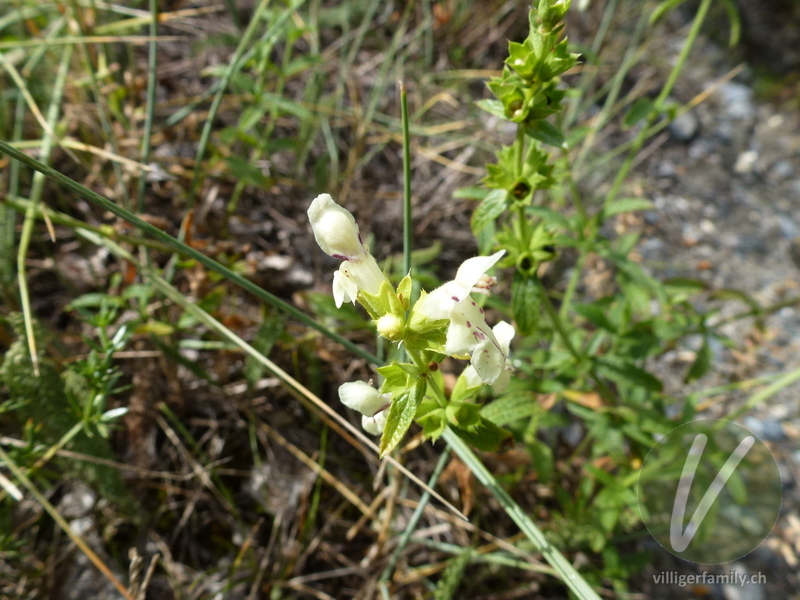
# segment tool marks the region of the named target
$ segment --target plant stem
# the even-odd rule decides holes
[[[403,142],[403,200],[404,204],[403,249],[403,274],[410,274],[411,270],[412,235],[413,235],[412,222],[411,164],[408,105],[406,88],[402,79],[399,83],[400,89],[400,96]]]

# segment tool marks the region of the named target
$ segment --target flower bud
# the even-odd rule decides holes
[[[334,202],[330,194],[320,194],[312,203],[307,211],[317,243],[326,254],[342,260],[357,260],[365,256],[367,252],[362,243],[359,234],[359,229],[351,213]]]
[[[394,341],[401,341],[405,336],[405,325],[403,319],[391,313],[389,313],[377,320],[376,325],[378,333],[385,338]]]

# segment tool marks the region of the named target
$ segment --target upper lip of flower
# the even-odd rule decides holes
[[[486,293],[487,289],[486,285],[476,288],[477,284],[485,279],[485,272],[499,261],[506,252],[502,250],[490,256],[471,258],[464,262],[458,270],[455,279],[444,284],[425,297],[415,308],[424,316],[433,320],[449,319],[445,349],[448,354],[455,356],[471,355],[471,363],[481,378],[487,383],[494,383],[504,371],[508,350],[496,337],[485,321],[484,312],[470,296],[471,292]]]
[[[367,251],[362,242],[358,226],[351,213],[336,203],[329,194],[321,194],[314,199],[307,212],[317,242],[324,252],[335,258],[342,260],[355,261],[359,260],[367,255]]]
[[[421,301],[418,310],[424,315],[434,320],[446,319],[450,317],[457,304],[467,298],[471,292],[485,293],[485,288],[476,289],[475,287],[485,274],[487,270],[494,266],[505,253],[503,249],[490,256],[481,256],[468,259],[458,269],[455,279],[447,282],[433,291]]]

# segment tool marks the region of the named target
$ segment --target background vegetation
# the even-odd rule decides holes
[[[248,1],[202,2],[133,2],[0,0],[0,190],[0,284],[4,298],[0,411],[0,595],[11,598],[375,598],[525,597],[564,598],[568,593],[529,530],[519,534],[519,518],[531,520],[595,589],[616,598],[650,590],[639,573],[655,559],[637,509],[636,489],[641,463],[656,436],[706,410],[724,393],[727,417],[737,417],[800,378],[800,370],[758,377],[715,370],[715,349],[740,345],[719,327],[747,317],[757,325],[795,299],[765,306],[738,289],[713,288],[694,277],[670,277],[642,260],[639,245],[647,223],[635,214],[655,210],[640,170],[668,125],[738,72],[711,82],[707,91],[678,103],[672,95],[702,31],[728,44],[738,39],[738,13],[730,0],[580,2],[566,18],[570,47],[582,60],[565,73],[534,123],[515,124],[502,88],[487,89],[486,81],[501,74],[510,41],[528,37],[528,5],[511,2]],[[428,291],[450,278],[463,259],[504,246],[511,255],[487,311],[515,322],[514,381],[503,395],[481,389],[482,414],[514,435],[501,452],[465,455],[453,439],[430,444],[416,425],[387,462],[351,426],[335,392],[341,382],[377,378],[372,365],[387,354],[365,312],[349,305],[336,309],[329,291],[332,264],[314,245],[305,212],[312,197],[327,191],[356,215],[372,251],[396,285],[402,277],[404,179],[398,78],[409,91],[414,275]],[[665,354],[692,353],[678,374],[662,369]],[[460,367],[446,359],[441,368],[444,385],[452,387]]]

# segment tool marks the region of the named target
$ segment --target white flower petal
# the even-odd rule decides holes
[[[515,335],[515,328],[507,322],[501,321],[492,328],[492,331],[499,344],[501,349],[506,356],[508,356],[510,349],[510,343]]]
[[[348,274],[342,272],[342,268],[348,262],[344,262],[334,274],[333,279],[333,296],[338,309],[345,302],[355,302],[358,291],[358,286]]]
[[[460,299],[454,293],[452,282],[449,282],[436,289],[426,296],[415,305],[414,310],[418,312],[429,319],[436,321],[450,318],[451,313]],[[456,285],[455,293],[459,291]]]
[[[494,384],[504,372],[505,368],[506,357],[495,342],[488,338],[476,346],[473,351],[471,359],[471,364],[475,369],[479,377],[486,383],[490,385]]]
[[[375,295],[379,294],[382,283],[388,279],[378,265],[374,257],[367,252],[364,256],[354,260],[343,262],[340,268],[341,273],[351,278],[358,290],[362,290],[371,294]]]
[[[334,202],[330,194],[320,194],[311,204],[307,212],[317,243],[326,254],[344,260],[352,260],[366,256],[367,252],[360,239],[358,226],[351,213]]]
[[[475,369],[472,365],[468,365],[464,370],[461,375],[465,380],[467,388],[473,388],[482,386],[484,382],[478,375],[477,371]]]
[[[476,340],[473,334],[472,328],[467,324],[468,322],[464,317],[463,313],[456,311],[452,314],[450,324],[447,331],[446,338],[445,352],[449,355],[459,358],[465,358],[469,356],[476,344]]]
[[[387,411],[384,410],[371,417],[363,416],[362,419],[362,427],[364,431],[372,435],[381,435],[385,428],[387,417]]]
[[[467,294],[471,290],[483,275],[500,260],[505,253],[505,250],[501,250],[490,256],[479,256],[467,260],[459,267],[454,282],[467,291]]]
[[[361,381],[349,382],[341,385],[339,389],[339,394],[341,402],[346,406],[361,413],[366,416],[371,417],[386,407],[391,402],[391,396],[388,394],[381,394],[374,388],[370,385]]]

